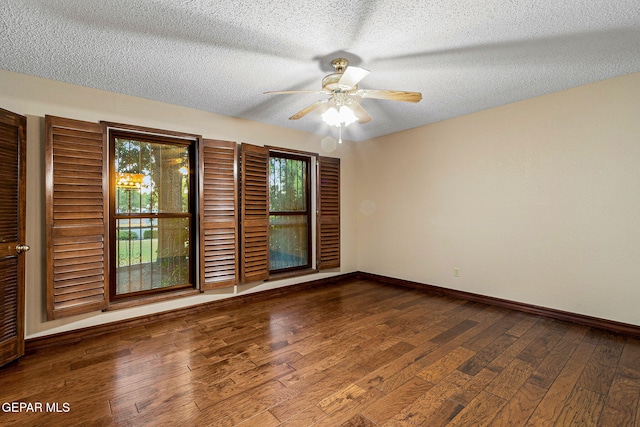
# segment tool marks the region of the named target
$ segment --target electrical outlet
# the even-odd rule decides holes
[[[453,271],[454,275],[454,277],[460,277],[460,269],[456,267],[455,267]]]

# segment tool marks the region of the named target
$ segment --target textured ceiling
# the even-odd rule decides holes
[[[334,135],[337,130],[322,123],[317,113],[292,122],[286,118],[322,97],[318,95],[262,95],[267,90],[319,89],[322,77],[331,72],[330,59],[344,55],[353,64],[372,71],[360,84],[360,88],[422,91],[424,98],[419,104],[367,99],[361,103],[373,118],[370,123],[347,127],[344,137],[361,140],[640,70],[640,3],[636,0],[443,0],[423,1],[373,0],[329,1],[217,0],[0,0],[0,68],[8,70],[317,133]]]

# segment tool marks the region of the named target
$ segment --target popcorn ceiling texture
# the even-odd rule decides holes
[[[360,84],[361,88],[421,91],[425,99],[418,104],[366,99],[362,103],[374,120],[367,124],[349,126],[343,135],[350,140],[363,140],[588,83],[640,71],[640,3],[636,0],[539,0],[459,0],[419,1],[378,0],[325,1],[151,0],[0,0],[0,68],[8,70],[321,134],[332,134],[336,131],[321,122],[319,115],[312,113],[297,121],[289,121],[287,117],[324,96],[318,95],[262,95],[269,90],[320,89],[321,78],[331,71],[330,60],[343,55],[354,64],[372,71]]]

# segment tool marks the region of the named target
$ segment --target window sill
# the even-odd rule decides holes
[[[271,281],[303,276],[316,273],[319,271],[317,269],[309,268],[310,269],[298,270],[290,271],[271,274],[266,281]]]
[[[111,311],[115,310],[135,307],[169,300],[200,294],[200,290],[190,288],[183,290],[154,295],[145,296],[129,300],[110,302],[108,307],[102,311]]]

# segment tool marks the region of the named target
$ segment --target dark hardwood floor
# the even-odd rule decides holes
[[[384,285],[371,281],[353,279],[343,283],[181,317],[84,340],[76,344],[39,349],[0,370],[0,424],[63,426],[86,425],[293,426],[609,426],[640,426],[640,340],[500,308]],[[11,402],[31,403],[33,411],[11,412]]]

